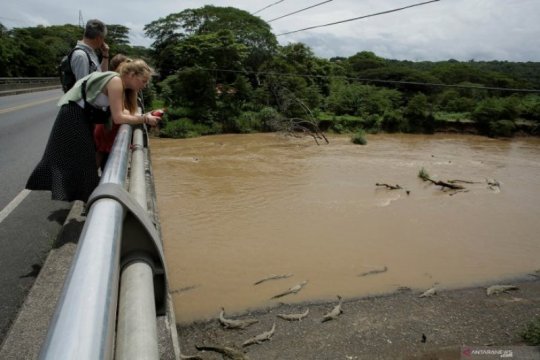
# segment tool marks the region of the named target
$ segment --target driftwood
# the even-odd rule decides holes
[[[442,181],[436,181],[430,178],[428,178],[424,180],[427,181],[428,181],[436,185],[443,187],[449,188],[455,190],[460,190],[465,189],[463,186]]]
[[[329,145],[329,141],[322,131],[318,127],[314,122],[313,122],[298,118],[290,118],[285,130],[286,131],[296,137],[298,137],[297,133],[301,133],[312,137],[318,145],[320,145],[318,140],[324,140]]]
[[[426,172],[424,168],[422,168],[418,175],[422,180],[430,182],[435,185],[442,186],[440,187],[456,190],[461,190],[465,189],[463,186],[451,183],[438,180],[434,180],[430,178],[429,174]]]

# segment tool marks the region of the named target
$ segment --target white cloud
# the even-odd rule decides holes
[[[443,60],[451,58],[465,61],[470,59],[483,60],[540,61],[540,0],[441,0],[426,5],[378,16],[278,37],[281,44],[300,41],[311,47],[316,55],[322,57],[349,56],[363,50],[375,52],[378,56],[397,59],[420,60]],[[143,26],[153,21],[188,8],[195,8],[210,4],[217,6],[231,6],[253,12],[276,1],[225,0],[201,1],[194,0],[180,1],[157,0],[151,2],[140,0],[114,2],[102,0],[86,1],[76,0],[68,2],[57,0],[22,0],[2,9],[0,22],[9,27],[18,27],[72,23],[78,24],[80,11],[85,19],[98,18],[108,23],[125,25],[131,29],[131,41],[133,45],[149,46],[153,40],[144,37]],[[422,0],[333,0],[333,1],[301,13],[271,22],[275,34],[357,17],[406,6],[417,3]],[[267,20],[316,4],[322,0],[287,0],[258,13],[261,18]]]

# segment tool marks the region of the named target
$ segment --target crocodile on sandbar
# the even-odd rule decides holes
[[[224,317],[224,309],[222,306],[221,311],[219,317],[219,322],[227,329],[244,329],[249,326],[253,324],[258,322],[260,320],[254,319],[248,319],[242,320],[228,319]]]
[[[437,290],[436,287],[432,287],[421,294],[419,296],[420,298],[429,297],[433,296],[437,294]]]
[[[338,295],[337,296],[337,297],[339,301],[338,305],[335,306],[331,311],[324,315],[322,321],[320,322],[324,322],[336,319],[342,312],[343,314],[342,305],[342,297]]]
[[[502,292],[507,292],[511,290],[516,290],[520,289],[516,286],[512,285],[492,285],[486,289],[486,292],[487,296],[498,294]]]
[[[304,318],[309,314],[309,307],[305,312],[296,314],[277,314],[276,316],[279,318],[289,321],[300,321]]]
[[[275,322],[274,322],[271,329],[253,337],[245,341],[242,345],[243,347],[248,346],[254,344],[259,344],[270,339],[273,335],[275,331]]]

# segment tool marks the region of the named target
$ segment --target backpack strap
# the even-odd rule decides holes
[[[89,73],[93,73],[92,68],[94,64],[88,51],[88,50],[83,47],[76,45],[70,52],[68,55],[68,61],[71,68],[71,61],[74,51],[78,50],[82,50],[87,56],[89,67]],[[97,70],[97,66],[94,70],[94,71]]]

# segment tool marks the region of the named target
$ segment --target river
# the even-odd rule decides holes
[[[478,284],[530,273],[540,268],[540,138],[502,140],[470,135],[413,135],[389,134],[369,135],[367,146],[351,144],[349,136],[330,136],[330,144],[318,146],[311,138],[297,138],[274,134],[209,136],[191,139],[151,139],[152,158],[170,286],[173,296],[177,321],[184,324],[216,317],[223,306],[228,314],[266,307],[282,302],[335,300],[336,294],[348,298],[393,292],[402,286],[420,292],[435,285],[441,290]],[[434,180],[466,180],[464,192],[446,191],[417,177],[423,167]],[[299,293],[278,299],[271,297],[305,280],[309,282]],[[253,284],[272,274],[294,274],[288,278]],[[404,189],[390,190],[375,183],[399,185]],[[386,272],[362,276],[365,272],[380,271]],[[501,184],[489,187],[488,182]]]

